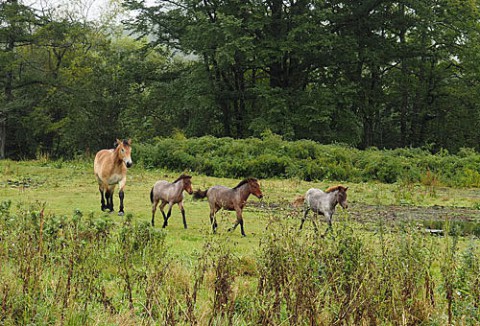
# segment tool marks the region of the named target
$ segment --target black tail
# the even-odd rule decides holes
[[[208,189],[204,191],[203,191],[199,189],[200,190],[194,191],[193,195],[193,199],[196,200],[205,198],[207,195]]]
[[[152,204],[153,202],[153,186],[150,193],[150,198]]]

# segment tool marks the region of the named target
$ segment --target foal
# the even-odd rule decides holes
[[[154,219],[157,205],[161,200],[160,209],[164,218],[163,229],[168,225],[168,220],[171,215],[172,206],[177,203],[182,213],[184,228],[187,229],[187,225],[186,221],[185,212],[183,205],[183,192],[184,190],[191,194],[193,193],[191,182],[191,176],[182,174],[181,176],[171,183],[163,180],[156,182],[150,192],[150,197],[152,204],[152,218],[151,223],[154,227]],[[167,203],[170,205],[166,216],[163,209]]]
[[[328,219],[328,229],[332,228],[332,217],[335,211],[336,204],[339,204],[344,209],[348,208],[347,197],[347,193],[348,187],[339,185],[328,188],[325,192],[315,188],[312,188],[307,191],[305,196],[303,196],[298,200],[304,200],[304,206],[305,208],[303,217],[299,229],[301,230],[306,219],[309,211],[312,210],[314,214],[312,222],[316,231],[318,231],[316,221],[317,214],[322,214]]]
[[[127,169],[131,167],[133,163],[131,157],[131,139],[121,141],[117,139],[114,144],[115,148],[113,149],[104,149],[97,152],[94,162],[94,174],[99,185],[99,189],[101,196],[101,208],[103,212],[108,209],[111,213],[113,210],[113,196],[114,190],[117,184],[119,185],[119,192],[120,206],[118,216],[124,216],[124,207],[123,203]]]
[[[198,190],[194,192],[194,199],[208,198],[210,209],[210,220],[214,234],[216,232],[217,224],[215,217],[216,212],[223,208],[225,210],[232,211],[236,211],[237,219],[233,227],[228,230],[230,231],[234,230],[240,223],[242,237],[245,236],[242,213],[243,209],[250,194],[254,194],[260,200],[263,196],[257,179],[249,178],[242,181],[234,188],[230,188],[218,185],[211,187],[204,191]]]

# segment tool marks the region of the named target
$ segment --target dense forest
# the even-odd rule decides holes
[[[112,144],[116,137],[129,137],[138,143],[152,143],[157,139],[180,133],[188,138],[206,136],[240,138],[258,137],[267,131],[289,140],[309,139],[323,144],[340,143],[362,149],[372,147],[382,148],[419,147],[435,152],[443,148],[455,153],[461,148],[480,149],[480,11],[480,0],[343,1],[267,0],[121,0],[114,2],[122,9],[98,20],[85,19],[80,13],[55,6],[35,7],[22,0],[3,0],[0,4],[0,158],[31,158],[41,154],[67,158],[86,154]]]

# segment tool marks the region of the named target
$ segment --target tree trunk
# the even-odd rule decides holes
[[[5,152],[6,134],[6,117],[4,117],[4,114],[0,114],[0,159],[5,159]]]
[[[281,38],[285,33],[282,22],[283,16],[283,0],[274,0],[270,2],[271,16],[272,19],[269,32],[273,40],[277,40],[278,43],[281,42]],[[276,87],[285,88],[284,79],[284,68],[282,64],[284,59],[283,52],[279,51],[275,57],[271,58],[271,63],[269,64],[270,84],[270,88],[278,88]]]
[[[409,107],[409,93],[407,79],[408,81],[408,71],[407,60],[405,56],[406,38],[406,29],[405,27],[400,30],[399,35],[401,50],[402,55],[400,59],[401,65],[401,73],[402,77],[401,84],[402,82],[401,89],[400,126],[400,145],[403,147],[407,146],[407,141],[408,137],[407,132],[407,123]],[[405,16],[405,9],[404,4],[400,4],[400,9],[402,16]]]
[[[236,62],[234,68],[233,67],[234,73],[235,82],[236,100],[237,98],[236,105],[236,125],[237,137],[242,138],[244,137],[244,116],[246,111],[245,92],[245,81],[244,66],[241,60],[237,54],[235,60]]]
[[[4,111],[0,113],[0,159],[5,159],[6,131],[7,125],[6,125],[8,114],[5,108],[5,106],[8,107],[12,103],[14,99],[13,92],[13,68],[9,64],[5,74],[5,82],[4,93],[5,99]],[[5,50],[8,56],[14,51],[15,45],[15,23],[12,21],[12,25],[7,33],[7,42]],[[15,5],[18,4],[18,0],[8,0],[7,2]]]

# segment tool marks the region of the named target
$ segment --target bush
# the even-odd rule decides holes
[[[456,156],[444,151],[433,154],[423,149],[404,148],[392,150],[381,150],[374,148],[362,151],[343,145],[322,145],[309,140],[285,141],[280,136],[270,133],[263,133],[262,139],[252,138],[245,139],[217,138],[210,136],[187,139],[178,137],[174,139],[159,139],[153,144],[137,144],[134,148],[133,158],[148,168],[163,168],[181,172],[187,170],[218,177],[242,178],[246,177],[269,178],[279,177],[286,178],[297,178],[305,180],[339,180],[347,182],[360,182],[377,181],[387,183],[403,182],[420,183],[428,183],[432,186],[438,185],[472,187],[480,187],[480,154],[470,149],[463,149]]]

